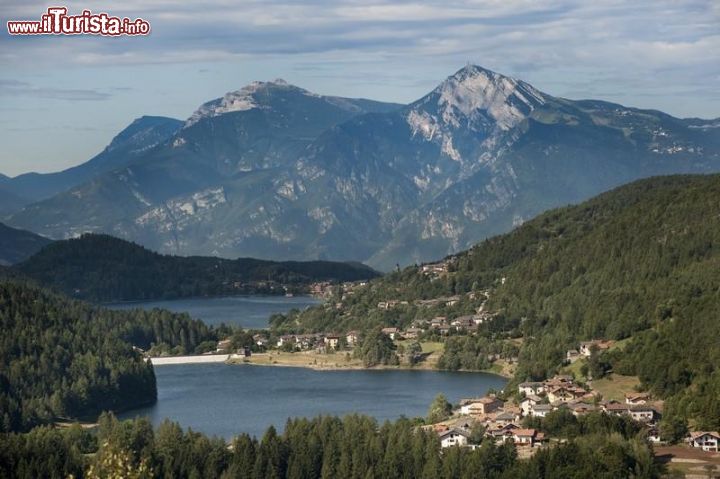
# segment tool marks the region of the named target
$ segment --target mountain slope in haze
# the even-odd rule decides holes
[[[79,238],[55,242],[12,269],[46,286],[54,288],[73,297],[96,301],[122,301],[230,294],[285,294],[287,288],[300,291],[307,288],[310,283],[321,281],[359,281],[377,277],[378,273],[362,264],[319,261],[297,262],[275,262],[244,258],[232,260],[209,257],[184,257],[160,255],[133,243],[109,236],[87,234]]]
[[[0,218],[3,218],[19,211],[27,204],[31,202],[30,200],[23,198],[10,191],[0,183]],[[0,182],[3,180],[0,177]]]
[[[706,173],[720,171],[720,120],[678,119],[657,111],[635,109],[600,101],[571,101],[546,94],[524,82],[469,64],[418,101],[404,107],[319,96],[282,82],[256,83],[201,106],[171,140],[128,168],[112,172],[14,215],[9,222],[57,238],[74,236],[84,232],[104,232],[133,240],[161,252],[284,259],[315,258],[362,261],[384,270],[460,251],[485,238],[508,230],[548,208],[576,202],[637,178],[670,173]]]
[[[700,428],[720,428],[720,411],[716,408],[720,387],[720,300],[720,175],[690,175],[647,178],[612,190],[578,205],[549,211],[529,221],[507,234],[489,239],[466,251],[445,259],[449,272],[436,277],[425,273],[421,267],[411,267],[375,280],[342,300],[341,308],[317,307],[276,320],[273,326],[301,328],[307,331],[366,329],[381,326],[408,327],[415,319],[428,321],[439,314],[451,319],[466,314],[489,313],[492,319],[482,324],[475,338],[460,346],[460,356],[472,358],[484,349],[473,350],[476,341],[490,342],[499,338],[522,337],[516,380],[539,380],[553,375],[564,362],[566,351],[576,347],[578,342],[593,339],[628,340],[624,347],[607,354],[605,359],[616,373],[639,377],[644,388],[656,396],[667,400],[665,413],[695,420]],[[427,307],[415,301],[455,296],[461,298],[452,306]],[[377,307],[379,301],[404,300],[410,304],[388,311]]]
[[[72,237],[84,232],[104,232],[134,240],[155,249],[173,253],[236,256],[234,243],[242,227],[247,228],[244,234],[260,244],[268,244],[265,235],[255,235],[237,219],[252,211],[253,200],[268,190],[286,189],[275,177],[277,170],[291,168],[298,157],[319,134],[336,124],[363,113],[397,109],[399,105],[364,100],[321,96],[277,80],[272,82],[255,82],[240,90],[201,106],[165,146],[148,152],[134,164],[107,174],[48,200],[28,206],[12,220],[14,224],[34,223],[56,238]],[[280,249],[271,255],[266,248],[259,257],[302,259],[303,255],[284,254]],[[252,256],[250,247],[243,256]]]
[[[83,164],[56,173],[26,173],[13,178],[0,179],[0,187],[22,198],[26,198],[25,204],[51,197],[73,187],[86,182],[94,177],[130,163],[145,152],[168,139],[183,125],[182,121],[165,117],[144,116],[135,120],[126,128],[120,132],[102,152]]]
[[[44,247],[52,242],[52,240],[30,232],[9,227],[0,222],[0,265],[10,265],[24,260],[36,253]]]

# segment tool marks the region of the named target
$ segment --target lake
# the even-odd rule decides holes
[[[442,391],[453,404],[463,397],[481,396],[490,388],[501,389],[506,383],[505,379],[491,374],[430,371],[369,370],[319,371],[309,369],[271,366],[230,365],[214,363],[155,366],[159,400],[153,406],[124,413],[120,417],[148,416],[157,426],[165,417],[198,431],[228,439],[244,431],[260,438],[268,426],[274,425],[281,431],[288,417],[327,415],[344,415],[356,412],[370,415],[381,421],[406,416],[424,416],[433,398]],[[319,302],[310,297],[253,296],[124,303],[107,306],[120,309],[143,308],[163,308],[178,312],[185,312],[210,324],[237,324],[247,328],[265,328],[270,314],[286,312],[293,308],[305,308]]]
[[[287,297],[283,296],[237,296],[235,297],[200,298],[138,302],[131,302],[107,304],[105,306],[112,309],[132,309],[137,308],[146,309],[161,308],[176,312],[186,312],[195,319],[201,319],[209,325],[218,325],[222,323],[241,326],[245,328],[256,329],[268,327],[268,320],[271,315],[277,313],[284,313],[294,308],[301,310],[321,302],[310,296]]]
[[[228,439],[242,432],[261,437],[268,426],[275,425],[281,432],[288,417],[327,415],[342,415],[357,413],[371,415],[379,420],[396,419],[403,415],[410,417],[425,416],[432,399],[441,391],[453,403],[464,397],[482,396],[489,388],[502,389],[506,383],[506,379],[490,374],[429,371],[374,370],[319,371],[301,368],[266,366],[211,364],[160,365],[155,368],[158,386],[158,402],[153,406],[120,414],[121,419],[139,415],[148,416],[157,426],[165,417],[198,431]]]

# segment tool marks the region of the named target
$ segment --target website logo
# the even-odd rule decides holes
[[[7,22],[8,34],[13,35],[82,35],[121,36],[149,35],[151,29],[150,23],[141,18],[134,19],[115,17],[104,12],[98,13],[93,13],[89,10],[84,10],[78,15],[68,15],[68,9],[62,5],[54,7],[49,7],[39,20],[19,20]]]

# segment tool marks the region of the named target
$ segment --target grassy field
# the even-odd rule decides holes
[[[364,369],[362,361],[352,357],[352,351],[343,351],[327,354],[314,351],[291,352],[271,351],[267,353],[257,353],[248,358],[233,359],[229,362],[259,365],[274,366],[306,367],[316,369]],[[443,351],[443,342],[421,342],[422,352],[426,355],[424,361],[411,367],[406,357],[401,357],[401,364],[397,366],[380,366],[376,368],[390,368],[435,369],[438,360]],[[398,345],[408,346],[411,341],[397,341]]]
[[[623,402],[625,393],[634,392],[635,390],[635,386],[639,385],[639,379],[635,376],[623,376],[616,374],[612,374],[604,378],[592,382],[592,388],[600,392],[605,400],[610,400],[612,399]]]

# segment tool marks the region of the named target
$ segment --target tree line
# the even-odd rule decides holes
[[[342,418],[326,416],[288,420],[282,433],[270,426],[261,439],[242,434],[233,439],[229,448],[223,439],[208,437],[166,420],[154,430],[147,419],[120,421],[107,414],[100,418],[98,430],[95,434],[76,427],[65,430],[41,427],[24,434],[0,434],[0,476],[11,478],[95,478],[120,477],[134,479],[157,477],[221,479],[240,478],[258,479],[273,478],[308,479],[312,478],[383,479],[469,479],[473,478],[504,479],[519,478],[536,479],[556,477],[586,479],[658,478],[665,471],[653,461],[652,449],[642,439],[614,430],[612,426],[592,428],[593,433],[537,451],[530,459],[520,460],[512,442],[501,445],[486,437],[476,449],[454,447],[441,450],[437,434],[418,427],[416,422],[406,419],[380,424],[366,416],[352,415]]]

